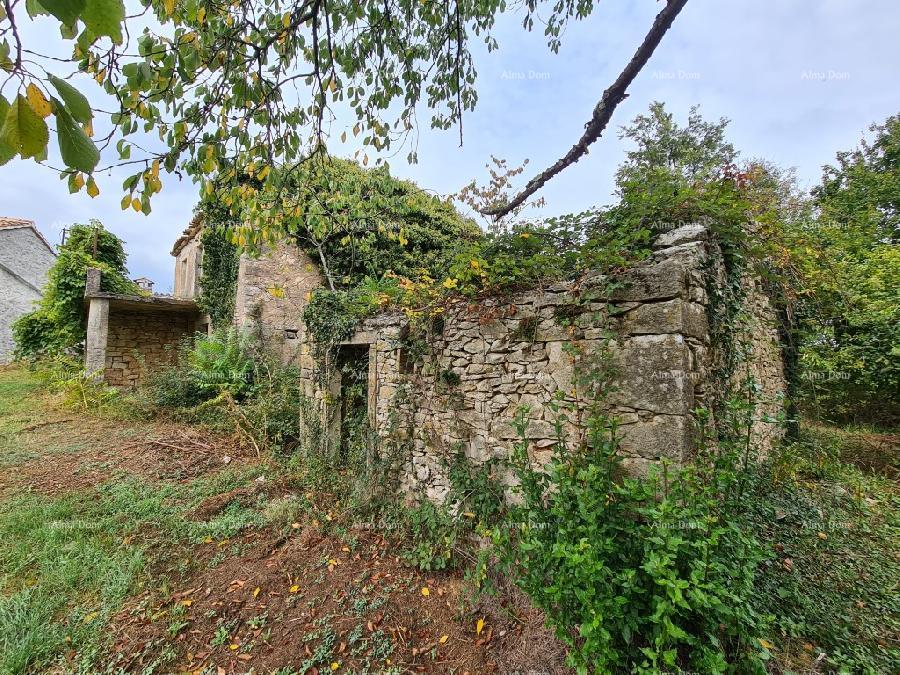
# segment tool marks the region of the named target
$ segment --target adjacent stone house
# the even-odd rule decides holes
[[[33,221],[18,218],[0,217],[0,363],[7,363],[11,358],[14,348],[12,325],[17,318],[33,310],[35,302],[41,298],[49,269],[54,263],[56,254],[51,246],[38,230]]]

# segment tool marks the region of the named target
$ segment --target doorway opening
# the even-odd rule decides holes
[[[341,345],[337,357],[337,369],[340,379],[340,438],[339,455],[342,464],[354,464],[366,461],[369,436],[368,403],[369,389],[368,375],[369,371],[369,345]]]

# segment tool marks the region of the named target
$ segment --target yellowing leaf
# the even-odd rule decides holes
[[[767,650],[772,650],[775,646],[770,642],[764,639],[760,638],[758,640],[761,646]]]
[[[443,287],[449,289],[453,289],[457,288],[458,284],[458,280],[454,278],[448,278],[442,283]]]
[[[34,112],[42,118],[48,117],[51,112],[51,107],[50,103],[38,87],[34,83],[30,83],[26,90],[26,94],[27,102]]]
[[[175,4],[175,0],[164,0],[164,9],[167,16],[171,16],[174,14]]]
[[[88,614],[83,618],[83,623],[88,623],[98,616],[98,612],[92,612]]]
[[[332,671],[334,671],[338,670],[341,666],[342,665],[338,662],[332,662],[330,667]]]
[[[92,198],[97,197],[100,193],[99,188],[92,177],[88,179],[87,186],[87,194]]]
[[[239,647],[239,645],[237,644],[230,644],[229,647],[230,650],[237,650]]]
[[[259,594],[261,589],[258,587],[257,586],[253,592],[253,597],[256,598]]]
[[[298,592],[300,588],[299,585],[295,585],[297,584],[290,586],[290,593],[296,593]]]
[[[282,24],[284,28],[289,28],[291,25],[292,21],[291,17],[291,13],[285,13],[282,18]]]
[[[186,607],[190,607],[194,601],[187,599],[181,601],[181,605]]]
[[[476,634],[480,635],[484,627],[485,623],[483,618],[479,618],[477,622],[476,623]]]
[[[428,587],[423,587],[421,590],[421,595],[425,597],[427,597],[430,595],[430,591]]]
[[[444,644],[449,640],[449,636],[448,635],[444,635],[439,638],[439,642],[440,644]]]
[[[131,205],[134,211],[139,212],[141,211],[142,207],[141,201],[139,199],[135,198],[131,201]]]

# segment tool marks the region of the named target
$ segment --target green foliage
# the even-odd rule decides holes
[[[853,421],[895,425],[900,417],[900,283],[900,222],[897,211],[900,188],[900,116],[893,116],[881,125],[872,126],[873,140],[864,140],[854,151],[838,153],[836,166],[825,167],[822,184],[813,191],[820,217],[798,235],[798,249],[806,254],[800,259],[808,291],[801,305],[800,370],[803,404],[810,413],[838,423]]]
[[[210,316],[212,327],[219,329],[232,323],[235,305],[239,264],[239,249],[231,240],[226,224],[222,222],[220,210],[207,207],[203,211],[204,220],[201,241],[203,249],[202,271],[199,283],[201,291],[197,299],[198,308]]]
[[[524,223],[514,226],[510,232],[493,233],[459,251],[452,260],[445,283],[451,289],[470,295],[507,292],[549,282],[575,278],[591,270],[603,269],[612,272],[621,271],[647,255],[650,230],[642,227],[623,226],[615,220],[613,211],[594,209],[585,212],[551,218],[540,224]]]
[[[198,335],[181,343],[177,363],[152,374],[139,396],[149,404],[150,410],[169,410],[179,419],[194,423],[200,423],[222,431],[234,433],[257,448],[291,452],[299,445],[301,421],[300,417],[301,399],[299,374],[294,368],[282,366],[275,357],[266,353],[248,336],[233,328],[217,329],[209,336]]]
[[[84,297],[87,269],[98,267],[101,271],[101,290],[105,292],[138,294],[138,287],[127,278],[126,257],[121,240],[103,228],[99,221],[92,221],[90,225],[73,225],[66,241],[60,248],[58,257],[49,272],[44,294],[36,310],[19,318],[13,326],[17,357],[31,359],[47,355],[51,356],[73,348],[79,349],[86,336],[86,314],[84,308]]]
[[[561,423],[576,411],[562,397],[550,406],[557,416],[559,440],[551,462],[540,471],[533,468],[529,454],[526,409],[520,411],[516,425],[522,440],[515,446],[511,462],[519,481],[520,504],[511,508],[510,521],[516,527],[495,531],[495,537],[505,547],[505,561],[523,589],[546,613],[559,638],[570,647],[569,659],[579,672],[624,671],[654,673],[681,669],[721,674],[736,669],[762,673],[764,622],[749,604],[757,566],[764,558],[761,546],[741,521],[746,450],[720,441],[718,448],[702,447],[696,462],[677,470],[666,465],[651,469],[647,478],[627,478],[620,464],[617,422],[602,411],[610,373],[603,354],[587,354],[576,347],[576,384],[586,405],[584,440],[564,438]]]
[[[20,88],[12,102],[0,97],[4,122],[0,134],[0,159],[47,157],[49,130],[45,119],[53,114],[71,191],[98,191],[92,177],[99,155],[89,122],[109,121],[121,161],[139,161],[145,166],[124,181],[122,206],[149,214],[151,198],[163,188],[159,168],[189,175],[206,195],[216,193],[224,204],[244,204],[250,217],[240,225],[254,236],[273,226],[271,193],[264,194],[241,179],[249,174],[272,186],[327,144],[334,105],[347,106],[354,118],[339,134],[358,136],[366,150],[388,152],[417,131],[419,103],[427,103],[431,127],[446,130],[476,105],[476,71],[469,41],[482,39],[491,51],[499,46],[493,34],[496,18],[508,8],[503,0],[481,0],[448,8],[418,1],[325,3],[302,0],[247,1],[237,4],[198,0],[141,0],[144,10],[126,17],[124,0],[31,0],[6,4],[0,14],[0,66]],[[523,30],[531,31],[539,8],[549,47],[556,51],[567,21],[589,16],[594,2],[547,4],[532,0],[520,6]],[[66,58],[27,39],[22,27],[40,14],[54,17],[62,42],[72,47]],[[78,73],[97,81],[113,105],[86,106]]]
[[[288,175],[277,194],[284,211],[281,217],[290,236],[319,263],[332,288],[354,288],[367,278],[380,279],[389,274],[410,278],[426,274],[436,277],[446,270],[453,252],[462,242],[479,240],[481,232],[475,224],[459,215],[452,205],[426,192],[411,182],[393,178],[386,167],[368,170],[351,161],[323,157],[314,159]]]
[[[316,358],[320,361],[329,353],[334,354],[339,343],[351,336],[354,329],[360,320],[375,312],[380,307],[377,295],[371,292],[375,285],[369,282],[364,288],[347,291],[339,291],[317,290],[312,296],[303,313],[303,320],[314,341]]]
[[[409,510],[405,516],[407,535],[402,556],[406,563],[426,571],[444,570],[450,568],[455,562],[455,551],[460,534],[459,522],[443,508],[425,500],[417,506]]]
[[[483,527],[495,525],[506,515],[506,501],[503,487],[497,479],[496,472],[503,463],[498,460],[490,460],[476,465],[461,452],[455,452],[446,463],[447,474],[451,488],[447,496],[447,502],[453,505],[454,509],[465,518],[470,519],[473,525]]]
[[[242,332],[232,327],[215,331],[209,338],[202,336],[195,340],[192,347],[187,353],[187,366],[200,389],[210,397],[226,392],[236,399],[240,399],[248,394],[253,384],[254,356],[249,338]]]
[[[846,460],[860,461],[859,447],[843,448],[855,435],[806,427],[798,440],[784,447],[772,463],[760,468],[748,486],[748,518],[759,539],[771,545],[774,561],[763,567],[754,587],[754,604],[764,613],[773,616],[778,635],[779,661],[787,668],[802,673],[821,654],[828,671],[852,673],[895,673],[900,667],[900,650],[893,638],[900,628],[897,582],[900,577],[900,518],[900,502],[894,481],[860,471]],[[884,447],[880,461],[891,461],[889,446]]]
[[[120,393],[114,388],[107,385],[93,374],[85,372],[82,361],[62,353],[42,359],[34,364],[39,375],[50,389],[64,394],[66,405],[84,412],[103,412],[120,400]]]

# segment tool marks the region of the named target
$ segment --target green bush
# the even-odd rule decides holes
[[[406,513],[404,519],[406,538],[402,558],[408,564],[427,571],[450,569],[455,559],[454,554],[460,534],[460,530],[457,520],[444,508],[426,500]]]
[[[900,630],[900,598],[896,592],[900,572],[900,503],[895,482],[877,475],[866,474],[841,460],[845,452],[840,435],[804,427],[798,441],[786,445],[772,461],[760,467],[748,484],[747,514],[758,539],[769,543],[774,559],[762,567],[753,589],[753,603],[761,613],[773,616],[780,663],[796,671],[806,670],[821,653],[826,669],[842,673],[884,673],[900,671],[900,649],[894,639]]]
[[[217,330],[209,336],[198,335],[181,343],[177,363],[153,374],[144,388],[144,394],[152,407],[171,410],[179,420],[203,424],[223,432],[234,432],[259,447],[291,452],[299,442],[301,398],[299,374],[295,368],[282,366],[275,357],[266,353],[248,336],[233,328]]]
[[[253,387],[254,364],[256,355],[249,336],[231,326],[225,329],[218,329],[211,336],[197,339],[192,349],[187,352],[187,365],[201,390],[213,396],[226,392],[237,400],[245,397]]]
[[[707,673],[723,673],[738,668],[761,673],[762,648],[757,638],[764,635],[765,624],[749,604],[757,566],[764,556],[758,541],[740,524],[736,491],[741,479],[737,472],[718,467],[691,466],[677,471],[664,465],[644,479],[623,478],[614,423],[596,414],[589,423],[590,440],[584,448],[570,448],[561,443],[546,472],[532,470],[527,454],[527,440],[517,446],[514,465],[521,484],[523,503],[511,512],[513,527],[506,556],[521,586],[546,613],[559,638],[570,647],[570,663],[580,671],[656,673],[680,668]],[[520,414],[519,431],[524,435],[528,423]]]
[[[48,280],[36,310],[22,316],[13,323],[13,335],[16,345],[16,357],[32,359],[55,355],[70,349],[80,349],[86,337],[86,313],[84,307],[84,298],[87,269],[98,267],[101,271],[101,290],[114,293],[138,294],[138,287],[127,278],[126,256],[120,239],[104,229],[100,221],[92,221],[91,225],[72,225],[66,242],[60,247],[58,257],[48,273]]]

